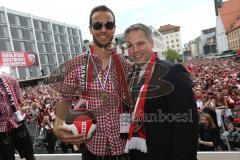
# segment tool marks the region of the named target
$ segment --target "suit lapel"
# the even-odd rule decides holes
[[[174,88],[173,84],[166,80],[165,79],[164,77],[168,74],[169,70],[169,67],[165,66],[162,62],[161,64],[161,60],[157,59],[155,64],[154,69],[150,82],[147,94],[147,99],[158,98],[156,97],[161,97],[168,94],[172,92]]]

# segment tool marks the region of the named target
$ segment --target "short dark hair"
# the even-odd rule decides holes
[[[133,31],[142,30],[145,34],[148,40],[149,38],[149,40],[152,39],[152,31],[149,27],[144,24],[140,23],[135,23],[137,24],[134,24],[130,26],[125,30],[124,35],[125,40],[126,38],[126,37],[129,33]]]
[[[101,5],[94,7],[91,12],[90,15],[89,23],[91,27],[92,23],[92,16],[94,13],[102,11],[109,12],[112,14],[114,22],[113,20],[114,24],[115,22],[115,16],[111,9],[104,5]]]

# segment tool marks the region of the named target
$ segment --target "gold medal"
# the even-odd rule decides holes
[[[109,94],[105,91],[102,91],[104,92],[100,93],[100,99],[104,101],[102,102],[106,102],[109,98]]]

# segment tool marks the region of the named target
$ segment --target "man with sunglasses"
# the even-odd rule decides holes
[[[128,73],[131,67],[129,63],[123,58],[116,54],[116,52],[111,48],[111,44],[115,30],[115,17],[112,11],[108,7],[101,5],[92,9],[90,16],[90,23],[89,30],[93,37],[93,43],[89,54],[83,54],[71,60],[62,66],[62,72],[63,82],[54,84],[55,89],[61,93],[64,100],[57,105],[56,110],[56,118],[54,130],[55,135],[61,140],[66,143],[70,143],[76,145],[86,142],[86,149],[83,153],[83,158],[86,160],[93,160],[102,159],[106,160],[111,159],[119,159],[123,160],[126,159],[124,151],[126,140],[120,137],[120,125],[119,118],[122,108],[122,97],[128,96],[127,91],[126,78],[125,73]],[[97,128],[91,139],[86,140],[82,134],[72,135],[69,129],[63,127],[63,120],[71,105],[74,95],[80,96],[81,101],[83,102],[86,108],[91,110],[96,117],[97,123]]]

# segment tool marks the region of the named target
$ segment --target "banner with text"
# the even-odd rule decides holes
[[[35,65],[38,65],[38,58],[36,53],[34,52],[0,52],[0,66],[18,67],[27,67]]]

